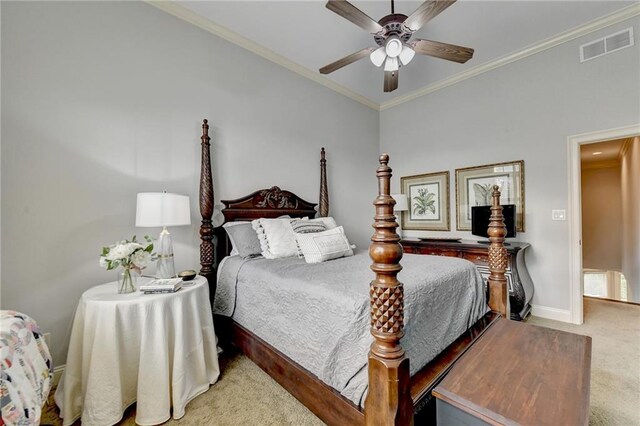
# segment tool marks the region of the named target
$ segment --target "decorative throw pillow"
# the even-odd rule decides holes
[[[345,234],[342,226],[319,233],[309,233],[305,234],[299,233],[294,234],[299,247],[307,263],[318,263],[337,258],[351,256],[353,255],[353,250]]]
[[[311,220],[316,221],[320,221],[326,225],[327,230],[337,228],[338,225],[333,217],[319,217]]]
[[[232,245],[232,250],[231,255],[238,255],[245,259],[261,255],[261,246],[256,232],[253,228],[251,222],[230,222],[223,225],[223,227],[228,235]]]
[[[261,252],[264,257],[270,259],[297,256],[297,247],[295,237],[290,219],[257,219],[252,222],[252,228],[256,231],[261,247]]]
[[[312,220],[292,220],[291,223],[294,233],[313,233],[326,231],[328,229],[324,222],[314,219]]]

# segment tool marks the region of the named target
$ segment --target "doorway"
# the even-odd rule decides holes
[[[633,137],[581,145],[581,198],[582,234],[583,294],[587,296],[622,301],[626,301],[629,295],[626,279],[622,270],[624,245],[623,240],[626,224],[623,218],[623,199],[630,196],[628,188],[623,191],[622,182],[622,164],[623,156],[630,148],[626,145],[633,142]]]
[[[569,159],[569,180],[570,262],[571,322],[578,324],[583,323],[583,295],[610,299],[640,302],[640,185],[640,125],[568,137]]]

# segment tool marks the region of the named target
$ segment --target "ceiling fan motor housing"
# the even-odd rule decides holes
[[[403,24],[407,17],[405,14],[391,14],[382,18],[377,22],[384,28],[384,32],[374,35],[374,40],[379,46],[383,46],[388,37],[395,35],[403,42],[405,43],[412,37],[412,32]]]

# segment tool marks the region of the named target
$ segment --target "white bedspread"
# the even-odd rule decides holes
[[[304,259],[290,258],[272,260],[260,258],[244,261],[236,256],[227,258],[220,267],[214,309],[215,313],[229,316],[357,404],[362,404],[367,388],[367,356],[372,339],[370,330],[369,283],[375,276],[370,269],[371,261],[367,252],[361,251],[354,256],[315,264],[306,264]],[[457,258],[415,255],[405,255],[401,262],[404,269],[398,276],[405,288],[405,336],[401,342],[410,360],[411,375],[419,370],[487,312],[483,282],[477,269],[471,262]]]

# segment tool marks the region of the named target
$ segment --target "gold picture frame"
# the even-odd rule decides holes
[[[409,209],[402,212],[402,229],[409,230],[432,231],[450,231],[450,200],[449,171],[401,177],[401,192],[407,196]]]
[[[460,231],[471,231],[471,206],[491,205],[491,187],[497,184],[501,189],[501,197],[500,201],[501,205],[516,204],[516,232],[525,232],[525,201],[524,160],[513,161],[456,169],[456,228]]]

